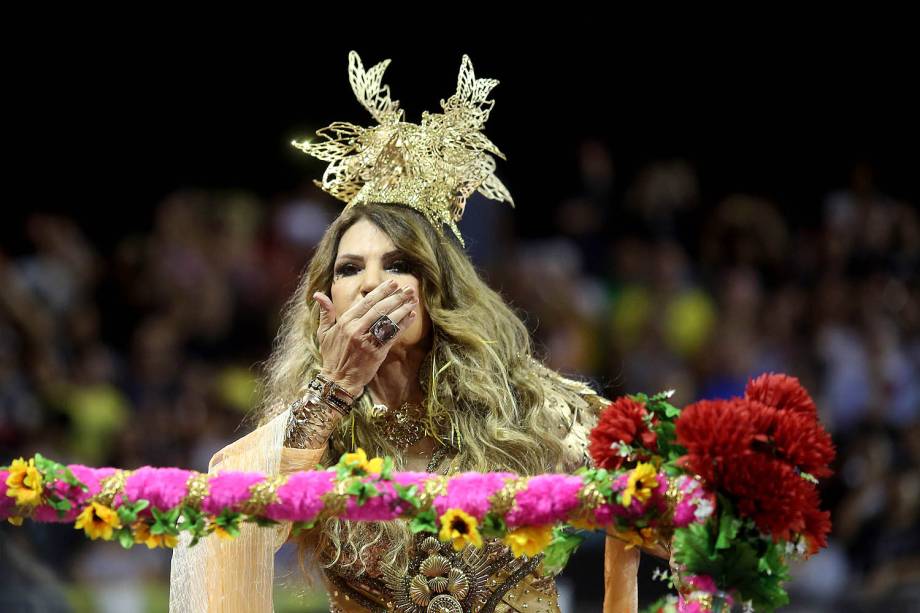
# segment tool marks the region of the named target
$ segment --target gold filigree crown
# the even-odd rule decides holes
[[[421,125],[406,122],[398,101],[391,100],[389,86],[382,84],[383,74],[391,60],[384,60],[366,71],[357,53],[349,52],[349,80],[357,99],[380,125],[367,128],[345,122],[335,122],[315,133],[324,140],[315,143],[292,141],[293,145],[308,154],[329,163],[318,186],[347,205],[344,210],[359,204],[394,203],[406,205],[423,214],[441,236],[443,223],[465,244],[456,223],[462,217],[467,199],[477,190],[487,198],[515,205],[506,187],[495,175],[495,156],[505,159],[504,154],[481,132],[495,101],[487,99],[490,92],[499,82],[494,79],[476,79],[469,56],[463,55],[455,94],[446,101],[441,100],[442,113],[423,112]]]

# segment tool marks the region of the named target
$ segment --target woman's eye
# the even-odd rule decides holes
[[[349,276],[356,273],[358,271],[358,267],[351,263],[347,264],[343,264],[335,269],[335,276]],[[386,268],[402,274],[410,272],[411,268],[410,264],[406,261],[402,260],[398,260],[391,263],[390,265]]]

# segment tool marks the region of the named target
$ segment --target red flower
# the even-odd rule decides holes
[[[775,379],[760,388],[755,387],[754,395],[774,400],[772,407],[752,398],[738,398],[697,402],[685,408],[676,422],[677,442],[688,450],[678,461],[686,469],[701,476],[710,487],[729,495],[736,501],[739,513],[753,519],[760,530],[778,539],[788,540],[796,533],[804,533],[812,550],[826,545],[826,535],[830,528],[829,515],[819,509],[819,499],[815,486],[804,479],[799,472],[806,472],[818,477],[831,475],[828,465],[834,458],[833,443],[813,412],[793,408],[795,394],[774,395],[778,387]],[[767,380],[762,377],[748,386],[749,390]],[[768,394],[759,394],[758,389],[773,390]]]
[[[820,502],[818,492],[816,488],[812,487],[809,493],[808,505],[804,513],[804,519],[805,523],[804,534],[807,544],[807,555],[812,555],[818,552],[818,550],[827,546],[827,536],[831,529],[830,511],[822,511],[819,507]]]
[[[606,407],[601,414],[598,422],[589,435],[589,450],[596,466],[610,470],[618,469],[627,458],[620,454],[615,444],[624,443],[639,451],[634,459],[641,461],[648,460],[652,454],[657,452],[657,436],[649,427],[647,422],[648,414],[644,404],[627,397],[621,397]],[[652,418],[652,424],[657,424],[657,418]]]
[[[755,453],[748,456],[741,462],[732,463],[727,470],[723,482],[724,491],[730,492],[737,501],[738,509],[742,515],[752,518],[760,530],[778,539],[789,540],[793,533],[804,531],[805,525],[804,514],[809,508],[808,490],[814,486],[802,479],[790,465],[764,454]]]
[[[816,418],[817,410],[815,403],[808,393],[801,385],[797,378],[782,374],[766,373],[748,382],[745,391],[745,398],[757,401],[782,411],[791,411],[807,414]]]
[[[749,407],[750,403],[738,398],[729,400],[705,400],[694,403],[683,409],[676,423],[677,442],[687,449],[687,454],[680,459],[680,463],[691,472],[700,476],[709,484],[719,490],[722,485],[722,477],[727,464],[743,461],[746,456],[753,453],[752,444],[755,431],[752,427]]]
[[[797,412],[780,412],[772,434],[775,453],[800,469],[816,477],[829,477],[832,473],[829,464],[835,459],[835,447],[830,436],[813,416]]]

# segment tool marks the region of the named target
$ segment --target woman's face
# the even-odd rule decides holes
[[[420,289],[420,280],[413,274],[410,264],[388,236],[377,226],[364,217],[353,224],[341,237],[335,262],[331,292],[331,298],[337,315],[341,314],[386,280],[395,279],[401,289],[407,286],[413,288],[419,302],[414,308],[418,316],[405,328],[402,322],[397,322],[402,329],[393,343],[407,346],[414,345],[427,338],[431,325]]]

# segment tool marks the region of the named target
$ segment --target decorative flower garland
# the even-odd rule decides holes
[[[670,481],[649,464],[613,473],[603,469],[585,469],[574,475],[554,473],[522,478],[509,473],[464,473],[451,477],[415,472],[394,472],[390,458],[368,459],[363,449],[345,455],[329,470],[304,471],[281,477],[249,472],[225,472],[213,476],[183,469],[143,467],[133,471],[59,464],[37,454],[27,461],[21,458],[0,471],[7,492],[0,502],[0,516],[19,526],[25,516],[40,522],[72,522],[91,539],[118,540],[126,549],[142,542],[150,548],[176,546],[180,532],[189,531],[193,545],[210,533],[229,540],[238,536],[241,522],[253,522],[263,527],[290,520],[295,534],[330,516],[353,521],[387,521],[407,518],[412,532],[433,532],[459,550],[469,544],[481,547],[483,538],[501,538],[517,556],[546,553],[546,566],[560,570],[581,539],[565,525],[591,530],[611,526],[631,545],[654,545],[664,533],[704,518],[712,509],[711,498],[687,476]]]
[[[391,458],[368,458],[363,449],[343,455],[335,467],[280,476],[228,471],[214,476],[176,468],[143,467],[134,471],[59,464],[38,454],[0,469],[0,481],[6,485],[6,495],[0,498],[0,517],[18,526],[27,517],[40,522],[71,522],[91,539],[116,540],[127,549],[140,542],[151,548],[176,546],[181,531],[191,533],[191,546],[210,533],[230,540],[239,535],[243,521],[265,526],[291,521],[293,535],[327,518],[361,521],[408,520],[412,532],[431,532],[459,550],[470,544],[481,548],[483,538],[500,538],[516,556],[543,554],[547,570],[560,570],[583,538],[573,530],[604,529],[635,547],[670,546],[675,575],[663,574],[680,593],[676,602],[657,604],[653,610],[716,611],[738,599],[750,607],[771,610],[789,601],[782,585],[788,576],[787,556],[813,554],[826,545],[830,514],[820,510],[816,478],[829,476],[835,447],[818,420],[814,403],[795,378],[770,374],[750,381],[743,398],[693,403],[682,411],[669,403],[670,393],[621,397],[606,408],[591,433],[589,449],[597,467],[574,473],[519,477],[510,473],[464,473],[450,477],[414,472],[394,472]]]

